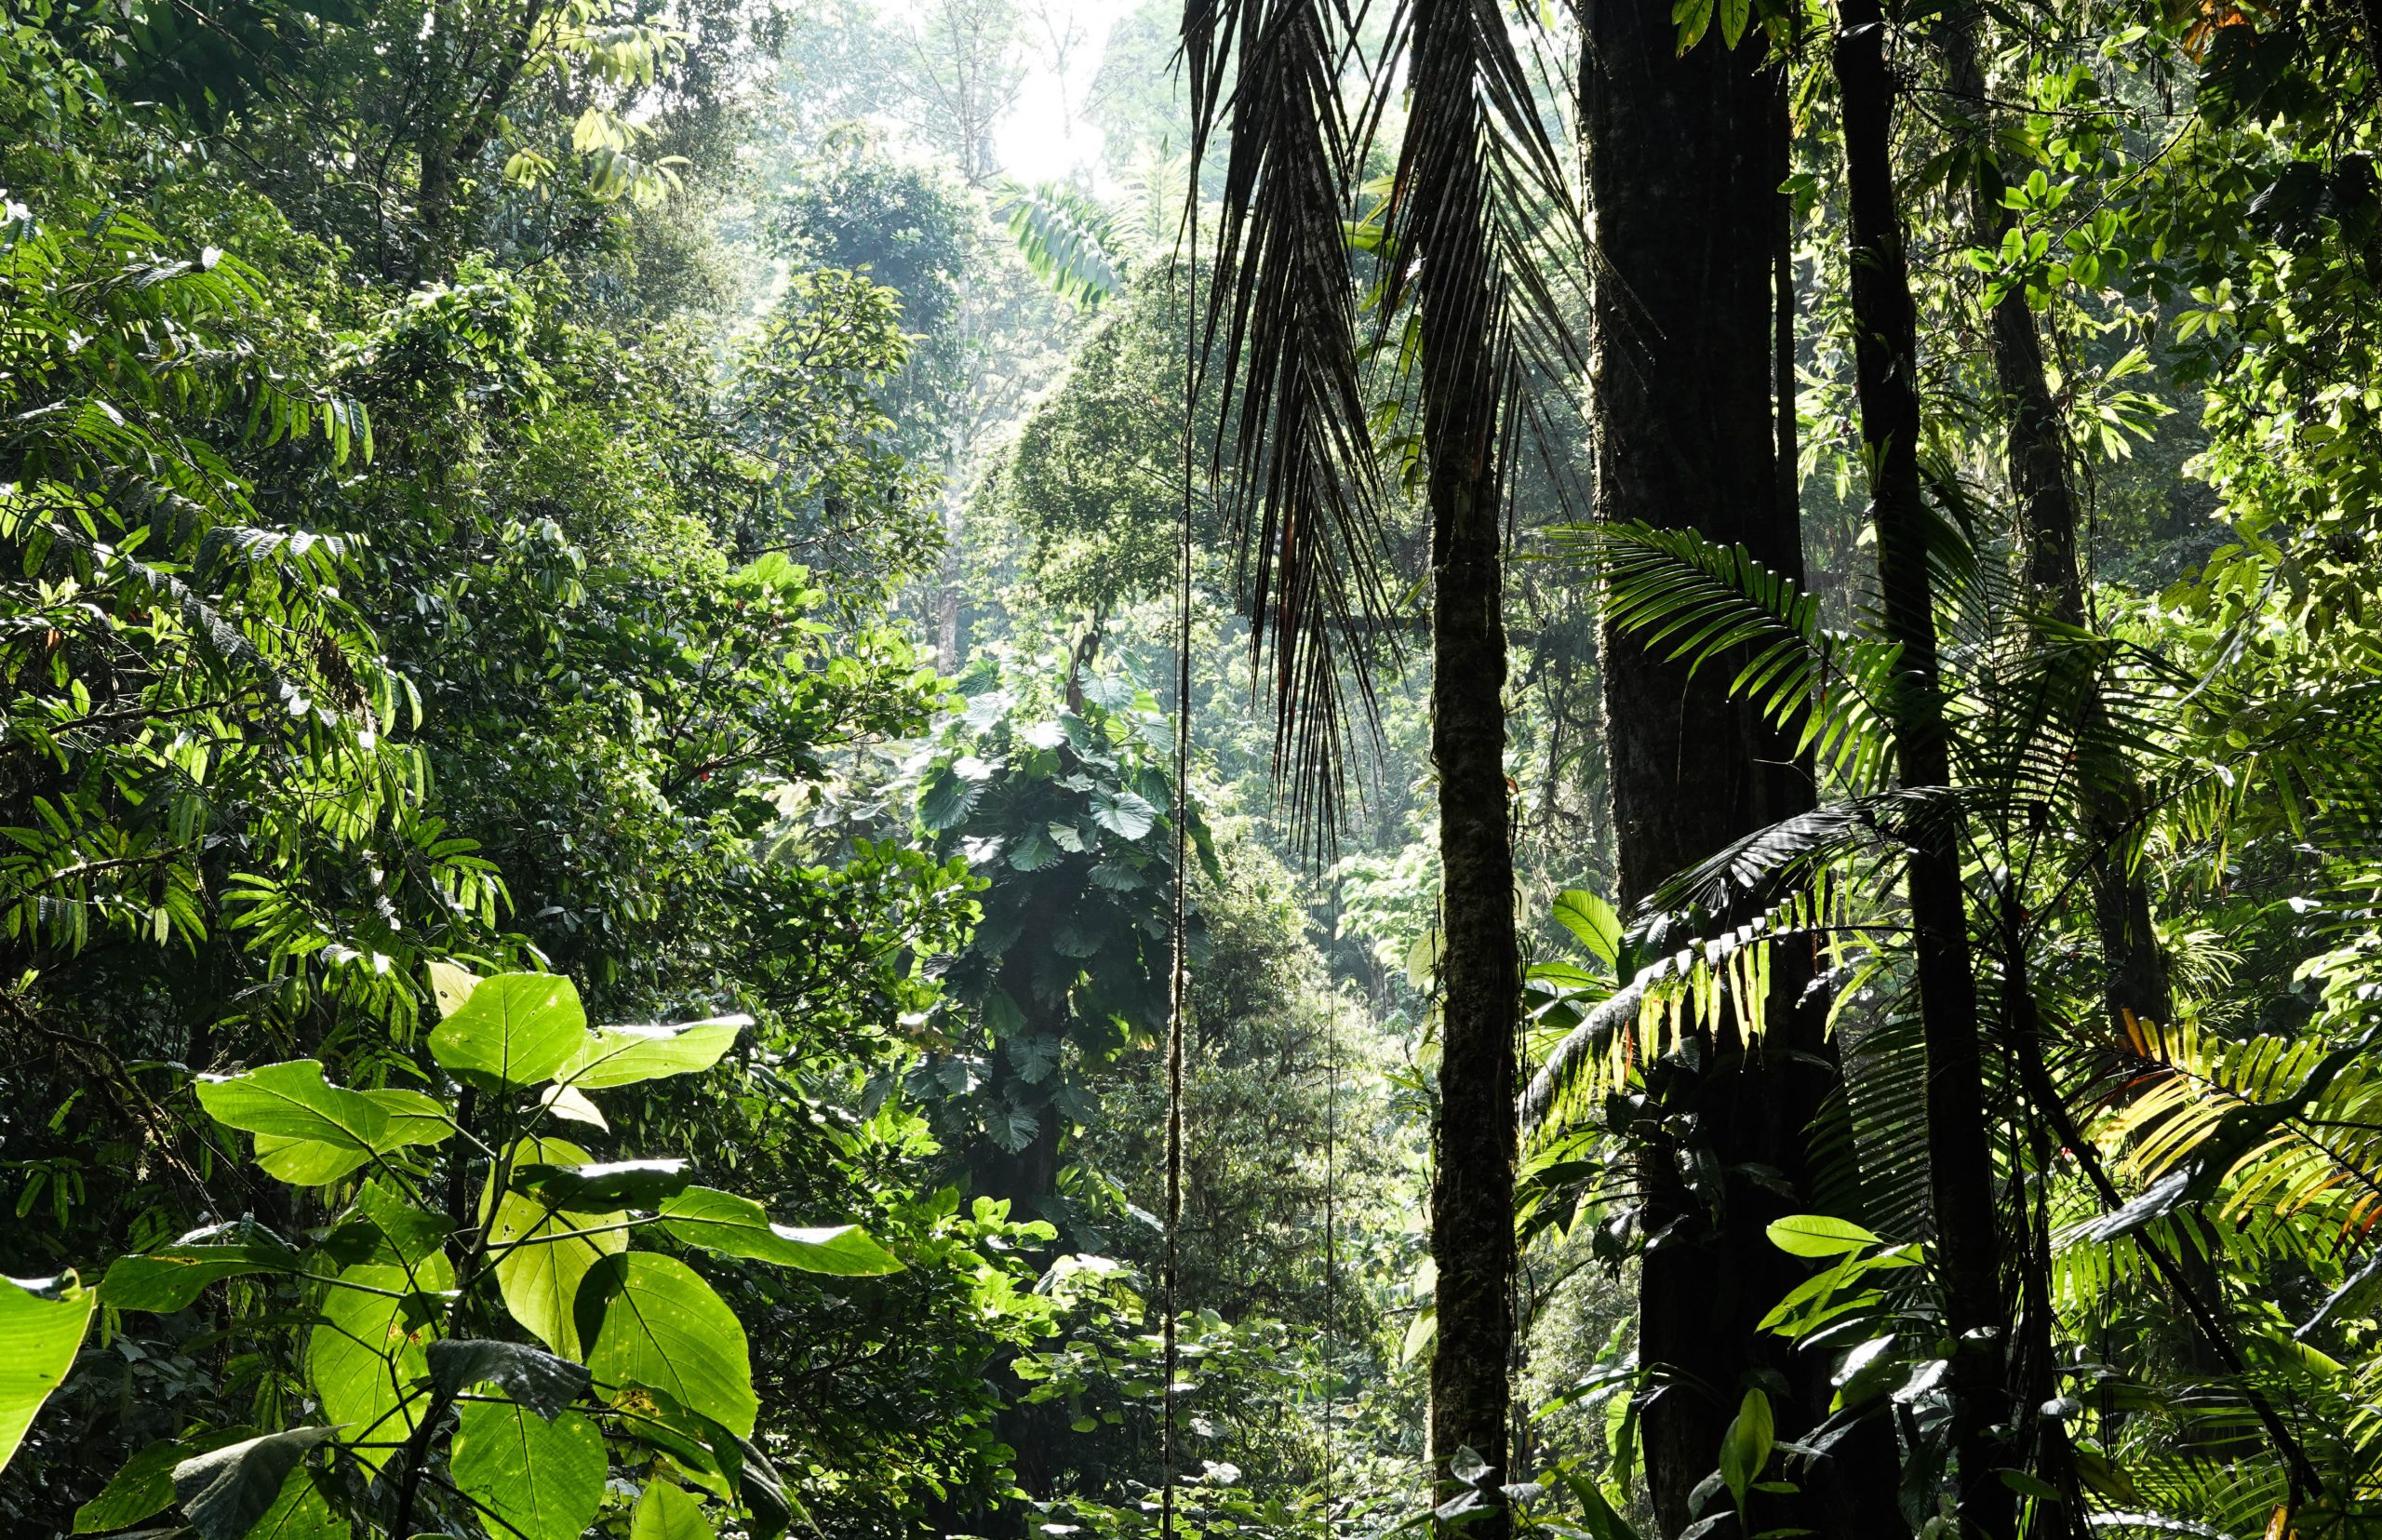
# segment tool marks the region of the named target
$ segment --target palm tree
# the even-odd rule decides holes
[[[1387,497],[1366,404],[1367,358],[1420,358],[1398,377],[1419,422],[1431,583],[1432,753],[1438,774],[1441,871],[1440,1065],[1430,1237],[1439,1273],[1429,1440],[1439,1480],[1450,1501],[1486,1509],[1463,1520],[1466,1534],[1504,1540],[1514,1263],[1513,1191],[1519,971],[1505,755],[1504,492],[1524,381],[1557,315],[1534,248],[1570,203],[1564,174],[1501,7],[1487,0],[1419,0],[1397,9],[1379,56],[1363,60],[1350,14],[1325,0],[1188,0],[1182,29],[1195,101],[1195,170],[1219,127],[1229,131],[1221,227],[1205,322],[1237,400],[1238,526],[1258,647],[1270,649],[1278,741],[1301,806],[1327,825],[1336,807],[1341,685],[1385,606],[1378,542]],[[1414,345],[1361,349],[1358,277],[1344,221],[1394,82],[1404,87],[1406,114],[1385,198],[1371,213],[1372,340]],[[1371,62],[1373,91],[1354,119],[1345,105],[1347,64]]]

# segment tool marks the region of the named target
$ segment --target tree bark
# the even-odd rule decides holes
[[[1468,144],[1422,171],[1449,180],[1433,194],[1442,216],[1421,232],[1417,297],[1424,352],[1422,391],[1433,572],[1431,749],[1437,773],[1441,870],[1440,1066],[1431,1220],[1439,1337],[1431,1367],[1430,1454],[1443,1492],[1459,1451],[1470,1448],[1488,1467],[1479,1485],[1492,1510],[1452,1530],[1472,1540],[1506,1540],[1511,1523],[1497,1491],[1506,1479],[1516,1246],[1514,1222],[1519,966],[1505,752],[1502,482],[1496,439],[1499,406],[1495,299],[1480,214],[1487,197],[1479,164]],[[1412,72],[1417,101],[1472,104],[1476,88],[1469,0],[1435,0],[1418,7]]]
[[[1871,462],[1871,506],[1885,631],[1902,649],[1892,725],[1902,783],[1907,791],[1950,786],[1948,731],[1937,650],[1928,520],[1916,453],[1921,421],[1916,379],[1917,328],[1893,173],[1892,118],[1895,87],[1886,55],[1887,29],[1878,0],[1841,0],[1832,53],[1842,117],[1856,384],[1864,445]],[[1948,1376],[1956,1494],[1967,1531],[1996,1540],[2014,1533],[2014,1493],[1998,1478],[2007,1455],[1993,1430],[2013,1421],[2002,1365],[2011,1323],[2002,1300],[1993,1164],[1984,1104],[1979,1018],[1956,818],[1934,813],[1913,818],[1906,833],[1907,887],[1926,1059],[1926,1108],[1934,1260],[1947,1334],[1954,1344]]]
[[[1792,282],[1782,184],[1789,153],[1781,82],[1757,34],[1732,51],[1716,36],[1680,56],[1668,6],[1595,0],[1585,7],[1584,132],[1599,258],[1590,315],[1597,516],[1693,530],[1720,542],[1743,543],[1768,567],[1800,580],[1803,569],[1794,458]],[[1694,1063],[1665,1062],[1648,1075],[1668,1121],[1693,1119],[1690,1138],[1651,1137],[1639,1150],[1648,1236],[1639,1283],[1639,1360],[1672,1382],[1645,1406],[1642,1435],[1651,1496],[1663,1533],[1675,1536],[1691,1524],[1690,1494],[1711,1471],[1747,1384],[1775,1373],[1793,1394],[1773,1407],[1781,1438],[1800,1438],[1827,1413],[1827,1364],[1759,1325],[1809,1269],[1768,1242],[1768,1222],[1813,1205],[1737,1176],[1717,1192],[1692,1193],[1681,1172],[1703,1154],[1729,1172],[1769,1167],[1798,1194],[1809,1194],[1811,1129],[1837,1076],[1821,1009],[1797,1003],[1807,973],[1781,957],[1766,1041],[1750,1051],[1704,1036]],[[1602,640],[1606,728],[1622,904],[1642,904],[1665,879],[1733,839],[1814,805],[1810,761],[1726,690],[1733,670],[1663,661],[1663,650],[1607,625]],[[1852,1434],[1792,1494],[1765,1494],[1756,1524],[1867,1538],[1899,1533],[1893,1430],[1879,1420]]]
[[[2051,391],[2033,315],[2022,291],[2014,289],[1990,307],[1988,321],[1989,350],[2002,410],[2006,415],[2008,478],[2017,505],[2025,582],[2029,598],[2053,619],[2072,627],[2086,624],[2078,508],[2059,408]],[[2104,1000],[2112,1026],[2129,1012],[2144,1021],[2165,1022],[2171,1014],[2171,985],[2166,959],[2152,926],[2147,886],[2132,867],[2131,854],[2138,843],[2139,795],[2122,767],[2102,767],[2079,784],[2095,925],[2104,956]],[[1991,107],[1977,40],[1986,20],[1981,13],[1969,21],[1946,26],[1943,45],[1954,101],[1973,115],[1969,127],[1980,156],[1968,196],[1974,243],[1997,251],[2013,219],[2001,197],[2004,183],[1993,155]],[[2081,704],[2087,734],[2098,733],[2105,716],[2096,689]]]

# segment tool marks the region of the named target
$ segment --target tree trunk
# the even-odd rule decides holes
[[[1992,306],[1988,318],[1989,348],[2002,410],[2006,413],[2008,475],[2018,510],[2025,582],[2031,600],[2060,623],[2081,626],[2087,620],[2081,560],[2080,521],[2059,409],[2050,390],[2035,321],[2023,292],[2014,288]],[[2165,1022],[2172,1012],[2168,967],[2151,922],[2147,886],[2133,870],[2131,856],[2138,842],[2139,796],[2122,767],[2106,767],[2079,784],[2095,924],[2105,958],[2104,998],[2112,1027],[2128,1012],[2147,1021]],[[1976,34],[1987,25],[1981,14],[1969,22],[1945,28],[1944,47],[1955,105],[1974,114],[1969,128],[1982,153],[1969,194],[1974,245],[1998,251],[2013,217],[2002,202],[2003,181],[1992,156],[1992,111]],[[2103,711],[2097,690],[2081,703],[2088,735],[2102,730]]]
[[[1431,1367],[1430,1453],[1443,1491],[1459,1451],[1470,1448],[1488,1467],[1480,1487],[1492,1510],[1455,1530],[1468,1540],[1505,1540],[1511,1524],[1496,1491],[1505,1481],[1516,1248],[1513,1208],[1519,972],[1505,752],[1502,484],[1495,435],[1499,408],[1491,269],[1481,234],[1485,194],[1478,158],[1465,152],[1424,169],[1451,180],[1433,193],[1444,216],[1423,232],[1417,294],[1424,356],[1422,394],[1433,566],[1431,750],[1437,772],[1441,869],[1440,1068],[1431,1221],[1439,1338]],[[1472,103],[1475,87],[1468,0],[1439,0],[1418,7],[1413,64],[1416,100]]]
[[[1789,148],[1780,82],[1756,37],[1730,51],[1716,37],[1679,56],[1669,7],[1599,0],[1585,7],[1584,133],[1600,258],[1591,311],[1597,516],[1694,529],[1800,580],[1803,569],[1794,465],[1792,289],[1781,194]],[[1649,1236],[1639,1283],[1639,1361],[1675,1380],[1645,1407],[1642,1434],[1651,1494],[1663,1533],[1675,1536],[1690,1524],[1689,1495],[1715,1468],[1725,1432],[1753,1375],[1775,1373],[1794,1393],[1773,1408],[1780,1438],[1800,1438],[1827,1413],[1827,1365],[1759,1325],[1809,1269],[1768,1242],[1769,1221],[1812,1205],[1739,1178],[1718,1193],[1692,1194],[1681,1172],[1703,1152],[1730,1171],[1768,1166],[1807,1194],[1811,1126],[1836,1078],[1822,1010],[1797,1004],[1804,978],[1781,957],[1767,1040],[1750,1052],[1706,1038],[1696,1064],[1664,1063],[1648,1078],[1666,1110],[1694,1118],[1700,1152],[1663,1138],[1639,1149]],[[1663,880],[1737,837],[1814,805],[1810,762],[1726,690],[1733,670],[1664,662],[1660,649],[1608,626],[1602,638],[1606,727],[1622,904],[1643,903]],[[1794,1494],[1765,1494],[1758,1524],[1867,1538],[1898,1532],[1893,1431],[1881,1420],[1849,1437]]]
[[[1877,0],[1841,0],[1832,55],[1842,114],[1856,382],[1864,445],[1872,463],[1871,505],[1885,630],[1902,649],[1892,727],[1902,784],[1909,790],[1950,785],[1948,738],[1936,644],[1928,520],[1916,453],[1921,421],[1916,381],[1917,330],[1894,180],[1891,140],[1894,86],[1886,57],[1887,26]],[[1993,1165],[1984,1105],[1978,1010],[1955,819],[1935,815],[1914,818],[1907,831],[1907,879],[1926,1059],[1926,1107],[1934,1259],[1947,1333],[1955,1345],[1948,1373],[1956,1494],[1968,1530],[1994,1540],[2014,1533],[2014,1494],[1996,1474],[2006,1455],[1992,1430],[2012,1422],[2001,1361],[2011,1325],[2002,1301]]]

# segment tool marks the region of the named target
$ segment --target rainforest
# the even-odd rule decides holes
[[[2349,1540],[2382,1535],[2382,16],[2375,0],[0,0],[0,1534],[192,1540]]]

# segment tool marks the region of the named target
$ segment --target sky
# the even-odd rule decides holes
[[[1026,182],[1066,180],[1073,171],[1098,166],[1101,137],[1076,111],[1088,94],[1111,25],[1132,10],[1132,0],[1017,0],[1026,47],[1024,57],[1028,71],[1016,105],[996,138],[1006,172]],[[1052,39],[1070,40],[1064,78],[1054,69]],[[881,0],[897,7],[901,0]]]

